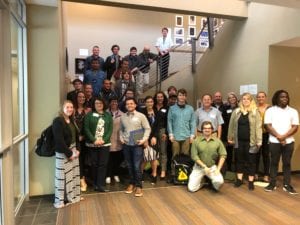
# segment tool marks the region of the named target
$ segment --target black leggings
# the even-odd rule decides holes
[[[263,133],[263,138],[262,145],[257,155],[256,164],[256,174],[260,173],[259,172],[260,155],[261,156],[262,154],[263,164],[263,175],[265,176],[269,176],[270,170],[270,161],[269,144],[268,145],[269,134],[267,133]]]
[[[120,151],[111,151],[109,155],[109,159],[107,168],[107,172],[106,177],[111,177],[120,175],[119,174],[119,167],[123,160],[124,160],[123,152],[122,150]]]
[[[236,157],[237,163],[236,161],[237,168],[236,172],[239,173],[245,173],[250,176],[254,176],[255,175],[256,167],[256,160],[257,154],[249,153],[250,143],[247,141],[238,141],[238,148],[234,150],[236,150]]]

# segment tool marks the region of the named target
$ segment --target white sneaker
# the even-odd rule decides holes
[[[119,177],[118,176],[114,176],[114,178],[115,182],[119,183],[120,181]]]
[[[106,184],[110,184],[111,183],[111,179],[112,178],[108,177],[106,179]]]

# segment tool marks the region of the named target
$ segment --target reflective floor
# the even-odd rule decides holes
[[[20,210],[16,219],[16,225],[55,225],[56,223],[57,212],[58,210],[53,207],[54,195],[46,195],[48,196],[30,197],[29,201],[25,202]],[[107,183],[106,188],[112,192],[121,191],[125,190],[128,184],[128,179],[121,179],[121,183],[117,183],[112,179],[111,185]],[[161,187],[170,186],[165,180],[161,180],[158,178],[157,182],[154,186],[150,182],[149,175],[145,174],[144,178],[143,187],[144,189],[157,187]],[[86,192],[82,193],[82,195],[95,193],[92,186],[90,186]]]

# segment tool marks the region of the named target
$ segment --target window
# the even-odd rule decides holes
[[[23,35],[22,28],[14,18],[11,18],[11,62],[12,84],[12,99],[13,105],[12,103],[13,109],[13,136],[14,138],[25,133],[24,124],[24,87],[23,52],[23,47],[22,43],[23,39]]]

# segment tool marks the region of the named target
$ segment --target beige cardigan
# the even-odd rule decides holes
[[[263,144],[262,143],[262,124],[261,117],[258,110],[254,111],[250,111],[248,115],[250,128],[250,146],[259,145]],[[238,128],[238,120],[240,116],[242,113],[239,107],[233,111],[233,112],[230,119],[228,131],[228,140],[233,141],[234,143],[234,147],[236,148],[238,147],[238,143],[237,139],[238,135],[237,136]]]

